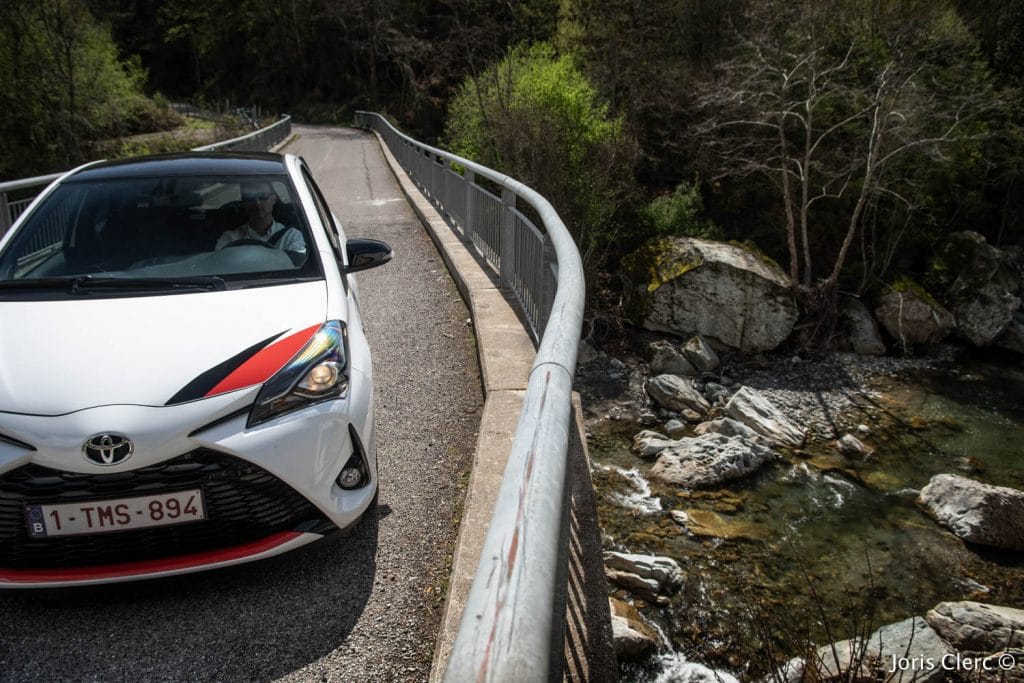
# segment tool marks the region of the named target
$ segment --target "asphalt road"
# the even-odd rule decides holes
[[[285,150],[304,156],[348,235],[384,239],[396,250],[390,265],[357,275],[374,363],[381,489],[379,508],[348,535],[335,537],[272,560],[205,574],[99,588],[0,593],[0,681],[264,681],[418,681],[427,679],[467,472],[474,448],[483,398],[469,315],[433,246],[403,198],[372,137],[364,133],[342,129],[295,127],[299,138]]]

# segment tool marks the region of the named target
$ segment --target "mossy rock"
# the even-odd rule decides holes
[[[717,351],[759,352],[774,349],[788,337],[796,320],[797,310],[791,283],[780,267],[751,244],[730,244],[694,238],[675,237],[655,240],[623,259],[620,272],[624,283],[624,313],[636,324],[651,330],[670,333],[686,338],[699,334]]]

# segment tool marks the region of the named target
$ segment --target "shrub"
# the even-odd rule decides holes
[[[680,183],[673,193],[655,198],[642,210],[641,215],[650,236],[682,236],[721,240],[721,231],[713,222],[703,216],[704,209],[702,196],[696,179],[693,183],[685,182]]]
[[[502,59],[480,74],[463,82],[451,103],[446,128],[446,143],[454,152],[497,169],[528,184],[550,200],[576,240],[590,274],[603,260],[604,254],[621,233],[621,209],[635,194],[633,171],[637,156],[635,143],[625,132],[622,118],[613,116],[571,56],[557,54],[549,44],[515,47]]]

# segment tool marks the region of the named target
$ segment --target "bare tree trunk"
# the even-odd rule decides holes
[[[779,126],[780,152],[782,159],[780,164],[784,203],[787,220],[787,233],[790,261],[790,278],[795,285],[798,281],[799,261],[796,239],[796,224],[790,192],[790,181],[786,164],[788,158],[786,153],[787,143],[783,121]]]

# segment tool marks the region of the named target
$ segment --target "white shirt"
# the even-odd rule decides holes
[[[275,220],[266,234],[261,235],[256,232],[246,223],[234,229],[230,229],[224,232],[217,241],[214,249],[219,250],[233,242],[245,239],[252,239],[267,242],[276,234],[284,230],[288,230],[276,243],[276,248],[295,252],[306,253],[306,246],[300,230],[293,228],[289,228]]]

